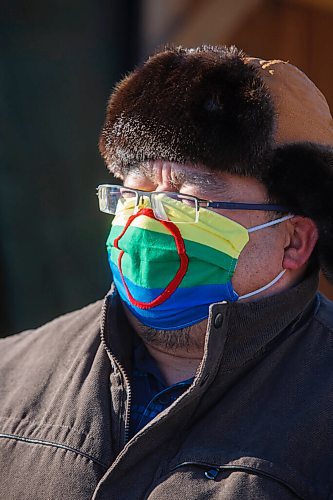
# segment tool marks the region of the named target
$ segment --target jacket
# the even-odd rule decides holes
[[[131,399],[130,378],[133,334],[127,324],[116,291],[112,290],[105,300],[56,319],[43,327],[0,340],[0,498],[4,500],[105,500],[276,499],[283,500],[299,498],[317,500],[333,498],[332,345],[333,306],[317,292],[317,277],[312,275],[297,286],[277,295],[246,303],[219,303],[211,306],[204,356],[193,383],[185,393],[130,440],[128,434]]]

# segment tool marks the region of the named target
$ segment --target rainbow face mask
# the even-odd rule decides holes
[[[233,288],[231,281],[239,255],[249,240],[249,232],[283,221],[285,217],[267,223],[249,230],[237,223],[217,213],[201,208],[198,223],[178,223],[156,219],[152,209],[146,204],[133,214],[133,206],[127,206],[124,200],[118,207],[107,242],[107,250],[114,281],[122,300],[141,323],[159,330],[179,329],[196,323],[208,317],[210,304],[223,301],[235,301],[240,298]],[[171,198],[167,198],[175,220],[184,220],[187,214],[193,220],[193,208]],[[278,277],[265,287],[251,294],[257,293],[279,279],[282,273]]]

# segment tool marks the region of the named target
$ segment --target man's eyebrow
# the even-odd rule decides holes
[[[200,187],[209,187],[216,186],[216,174],[214,174],[210,172],[196,172],[190,171],[192,172],[186,171],[188,172],[184,172],[183,183],[184,184],[186,184],[195,186]]]
[[[110,169],[114,177],[118,178],[124,181],[128,175],[144,176],[149,179],[153,179],[153,165],[148,162],[146,163],[135,163],[130,165],[118,164],[113,164]]]
[[[153,179],[154,175],[153,169],[153,165],[148,162],[147,163],[135,164],[126,167],[126,168],[122,167],[122,172],[123,178],[131,174],[131,175],[144,176],[148,178],[149,179]]]
[[[185,186],[192,186],[207,190],[205,195],[208,199],[210,195],[215,197],[217,196],[226,201],[230,198],[230,190],[227,182],[221,178],[217,176],[216,172],[187,172],[186,177],[183,184]]]

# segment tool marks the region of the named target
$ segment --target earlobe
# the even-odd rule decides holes
[[[294,270],[298,270],[308,262],[318,240],[318,231],[316,225],[312,219],[306,217],[296,216],[289,221],[290,233],[289,232],[288,244],[285,248],[285,251],[283,261],[283,265],[284,269]]]

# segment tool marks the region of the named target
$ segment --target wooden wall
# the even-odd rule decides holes
[[[260,7],[253,11],[236,31],[228,41],[240,46],[249,54],[271,59],[276,58],[286,60],[302,69],[316,84],[325,95],[332,110],[333,106],[333,58],[332,54],[333,38],[333,0],[332,1],[332,9],[319,8],[311,5],[287,1],[281,2],[266,2]]]
[[[311,2],[291,1],[265,2],[247,17],[229,40],[225,40],[221,33],[221,43],[232,43],[244,49],[248,54],[268,59],[279,59],[286,60],[302,69],[314,82],[324,94],[329,103],[331,111],[333,108],[333,58],[332,54],[333,40],[333,0],[331,8],[321,7],[321,2]],[[321,276],[320,289],[333,300],[333,287]]]

